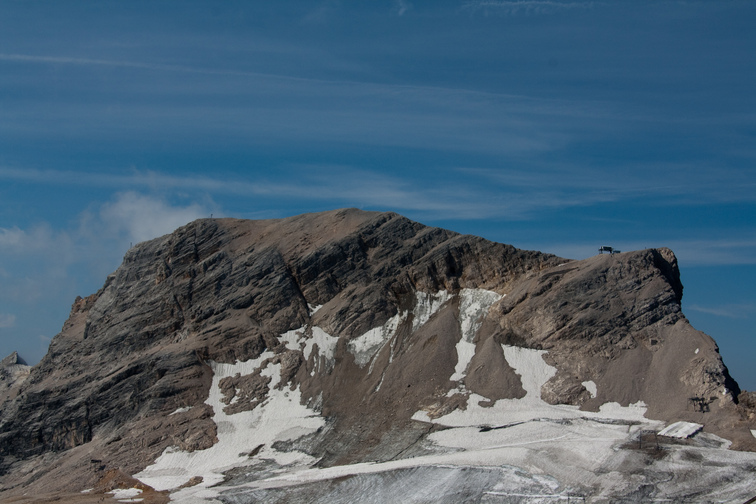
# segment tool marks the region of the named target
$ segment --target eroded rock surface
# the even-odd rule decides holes
[[[432,440],[445,425],[434,421],[459,412],[536,399],[592,414],[611,401],[623,407],[645,403],[647,418],[664,422],[683,420],[703,424],[706,431],[731,441],[733,449],[756,450],[754,411],[729,375],[711,338],[692,328],[680,310],[682,287],[675,257],[668,249],[654,249],[571,261],[426,226],[396,215],[348,209],[267,221],[208,219],[196,221],[169,235],[134,246],[98,293],[76,300],[60,334],[53,339],[47,356],[5,396],[0,417],[0,482],[5,496],[32,491],[74,491],[93,486],[98,477],[90,460],[133,476],[173,449],[188,453],[213,447],[223,434],[214,419],[219,413],[208,402],[216,365],[257,359],[255,371],[223,378],[218,385],[224,415],[256,415],[270,404],[295,398],[322,418],[321,428],[299,435],[290,431],[275,443],[250,448],[244,456],[263,467],[271,450],[304,452],[316,467],[325,468],[364,462],[386,462],[439,452]],[[534,392],[505,350],[512,347],[536,350],[553,374]],[[186,474],[186,490],[208,483],[201,474]],[[431,423],[416,421],[421,411]],[[496,425],[507,425],[506,414]]]

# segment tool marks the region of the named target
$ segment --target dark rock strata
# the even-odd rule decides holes
[[[468,389],[492,400],[523,396],[519,378],[503,357],[501,343],[548,350],[547,361],[559,370],[541,393],[546,400],[594,409],[610,400],[626,405],[641,400],[650,406],[648,416],[662,420],[697,420],[743,449],[756,449],[748,428],[754,417],[737,404],[738,387],[729,376],[711,338],[691,328],[680,309],[682,289],[675,257],[668,249],[649,250],[570,261],[416,223],[392,213],[365,212],[351,209],[266,221],[207,219],[196,221],[169,235],[134,246],[97,294],[75,300],[70,316],[43,359],[13,396],[4,396],[0,420],[0,481],[5,489],[81,489],[94,482],[89,461],[95,452],[105,465],[133,475],[154,460],[169,445],[192,451],[210,446],[217,440],[210,406],[204,405],[213,375],[206,361],[229,362],[259,357],[265,349],[274,351],[282,370],[282,384],[300,386],[304,401],[317,405],[331,426],[320,437],[315,450],[323,465],[369,460],[388,460],[414,445],[426,433],[409,419],[420,407],[441,414],[467,405],[457,397],[445,398],[457,358],[455,346],[460,337],[453,300],[415,333],[409,319],[400,327],[395,346],[374,359],[382,373],[368,374],[347,351],[347,342],[415,305],[415,292],[459,291],[464,288],[483,288],[507,295],[492,308],[475,339],[477,351],[465,380]],[[339,338],[333,367],[320,367],[278,341],[282,332],[314,325]],[[241,393],[251,409],[263,399],[270,381],[258,376],[223,382],[231,414],[239,408],[232,398]],[[581,383],[590,380],[598,384],[598,396],[593,398]],[[385,444],[389,432],[404,434],[392,436],[393,444]],[[311,306],[324,305],[312,316]]]

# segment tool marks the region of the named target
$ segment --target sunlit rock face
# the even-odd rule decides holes
[[[4,397],[0,420],[1,481],[4,495],[45,492],[113,491],[101,483],[110,469],[119,469],[136,492],[180,502],[549,502],[558,499],[640,502],[656,499],[701,502],[752,498],[748,484],[756,463],[753,407],[729,376],[712,339],[691,327],[680,310],[682,287],[675,257],[668,249],[645,250],[572,261],[419,224],[398,215],[348,209],[267,221],[204,219],[131,249],[99,292],[76,301],[61,333],[54,338],[46,357]],[[673,429],[677,437],[658,434],[674,422],[704,427]]]

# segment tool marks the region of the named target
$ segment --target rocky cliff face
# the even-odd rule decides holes
[[[325,469],[367,462],[386,463],[460,450],[440,440],[460,415],[479,415],[477,426],[492,430],[519,418],[524,405],[551,418],[577,422],[610,417],[605,406],[613,402],[620,411],[643,408],[641,421],[629,421],[626,434],[643,435],[642,422],[694,421],[740,450],[756,450],[752,412],[737,404],[738,386],[729,376],[712,339],[691,327],[680,310],[682,287],[674,254],[663,248],[571,261],[418,224],[395,214],[342,210],[269,221],[210,219],[196,221],[166,236],[135,246],[97,294],[77,299],[61,333],[55,337],[46,356],[4,399],[0,420],[0,481],[7,496],[30,491],[77,490],[94,487],[104,468],[115,468],[172,492],[190,480],[201,486],[263,479],[272,467],[290,467],[281,454],[297,454],[297,465]],[[166,458],[199,454],[209,461],[239,428],[242,418],[250,433],[224,455],[226,470],[210,469],[203,475],[178,472]],[[261,427],[278,403],[286,407],[273,423],[301,414],[302,422],[284,431]],[[256,466],[258,476],[242,478],[238,468]],[[227,502],[250,502],[242,491]],[[173,471],[175,483],[155,476]],[[610,490],[579,490],[589,496]]]
[[[19,388],[30,374],[30,367],[18,356],[17,352],[14,352],[0,361],[0,402],[3,402],[16,396]]]

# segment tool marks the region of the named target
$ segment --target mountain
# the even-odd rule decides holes
[[[17,352],[14,352],[0,361],[0,401],[4,401],[6,398],[15,394],[17,390],[29,375],[30,371],[30,366],[28,366],[24,360],[20,358]]]
[[[647,502],[656,498],[682,502],[744,501],[756,495],[752,482],[756,459],[756,397],[740,390],[725,368],[713,339],[690,326],[680,307],[683,289],[675,256],[668,248],[609,254],[573,261],[416,223],[396,214],[347,209],[274,220],[202,219],[128,250],[121,265],[96,294],[75,300],[69,317],[40,363],[0,396],[0,498],[4,502],[39,502],[40,496],[74,502],[103,497],[124,501],[138,494],[147,502],[298,502],[548,502],[571,499],[588,502]]]

